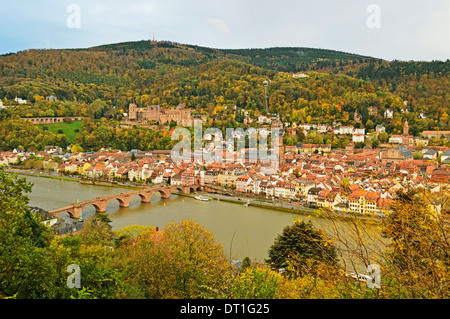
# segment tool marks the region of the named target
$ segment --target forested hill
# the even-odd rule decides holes
[[[382,61],[380,59],[339,51],[323,49],[296,47],[253,48],[245,49],[220,49],[210,48],[193,45],[179,44],[171,42],[160,42],[152,44],[147,41],[138,41],[104,45],[90,49],[97,50],[120,50],[123,52],[130,50],[142,51],[147,50],[151,47],[160,47],[193,50],[210,58],[226,57],[232,59],[242,61],[269,70],[289,72],[299,72],[307,70],[321,69],[330,67],[334,67],[357,63]]]
[[[116,117],[127,110],[129,103],[133,102],[139,105],[158,104],[163,107],[172,107],[180,103],[211,116],[220,114],[222,105],[235,105],[248,110],[253,114],[264,113],[264,89],[261,82],[270,79],[270,112],[280,113],[284,120],[330,123],[335,120],[351,124],[355,110],[363,114],[363,126],[370,119],[372,124],[383,124],[382,114],[387,107],[393,109],[396,115],[391,125],[400,131],[403,119],[408,119],[412,132],[430,129],[448,129],[448,117],[450,105],[449,61],[416,62],[390,61],[330,50],[302,48],[282,48],[225,50],[168,42],[139,41],[105,45],[84,49],[48,50],[31,50],[0,56],[0,97],[5,105],[10,104],[16,96],[27,100],[31,105],[7,111],[21,116],[76,115],[102,117],[107,115]],[[378,113],[368,117],[366,109],[371,106],[377,106]],[[56,95],[58,102],[46,102],[45,96]],[[293,73],[307,73],[309,78],[294,78]],[[408,114],[400,113],[403,108],[408,108]],[[421,112],[425,118],[419,118]]]

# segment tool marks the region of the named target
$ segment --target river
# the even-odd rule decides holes
[[[232,259],[241,260],[247,256],[262,263],[268,256],[268,249],[273,243],[278,234],[282,233],[284,227],[293,224],[294,220],[311,220],[314,226],[329,233],[336,227],[346,240],[350,231],[347,222],[307,216],[258,207],[247,207],[237,204],[214,200],[208,201],[200,201],[189,197],[174,195],[169,199],[161,199],[159,193],[155,192],[150,203],[141,203],[137,195],[132,199],[128,208],[121,208],[116,200],[111,201],[108,205],[106,211],[112,221],[111,226],[116,230],[121,227],[135,224],[157,226],[162,229],[170,222],[178,223],[183,220],[192,219],[213,233],[217,242],[221,243],[227,256]],[[72,181],[64,181],[40,177],[26,176],[27,180],[34,183],[32,192],[28,195],[30,199],[29,206],[36,206],[49,210],[62,207],[68,204],[101,196],[127,191],[127,189],[112,187],[87,185]],[[344,258],[347,262],[346,268],[353,270],[350,264],[355,261],[358,271],[362,267],[359,262],[353,260],[344,254]],[[86,220],[95,213],[95,209],[87,206],[83,211],[83,216]],[[365,226],[370,236],[376,237],[374,226]]]

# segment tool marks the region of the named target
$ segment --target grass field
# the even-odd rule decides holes
[[[48,130],[56,134],[60,134],[57,131],[61,129],[63,132],[63,134],[67,136],[67,141],[70,143],[75,143],[76,141],[75,137],[76,137],[77,132],[75,132],[76,129],[80,130],[83,121],[74,121],[70,124],[66,123],[60,123],[48,124],[38,125],[39,129],[43,129],[45,125],[48,129]]]

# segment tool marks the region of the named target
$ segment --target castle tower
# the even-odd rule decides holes
[[[128,115],[130,120],[136,120],[137,116],[136,115],[136,111],[137,107],[136,104],[132,103],[130,103],[129,106],[129,110]]]

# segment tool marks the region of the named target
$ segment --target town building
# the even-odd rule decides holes
[[[387,149],[380,152],[380,158],[382,163],[384,164],[388,162],[395,163],[399,163],[406,160],[414,158],[413,157],[412,152],[406,147],[402,145],[401,145],[397,147],[392,147]]]
[[[392,111],[390,108],[389,108],[385,110],[384,114],[384,118],[392,119],[394,115],[393,109]]]
[[[437,138],[441,138],[442,136],[447,139],[450,139],[450,131],[423,131],[422,134],[423,137],[427,139],[431,139],[433,137]]]

